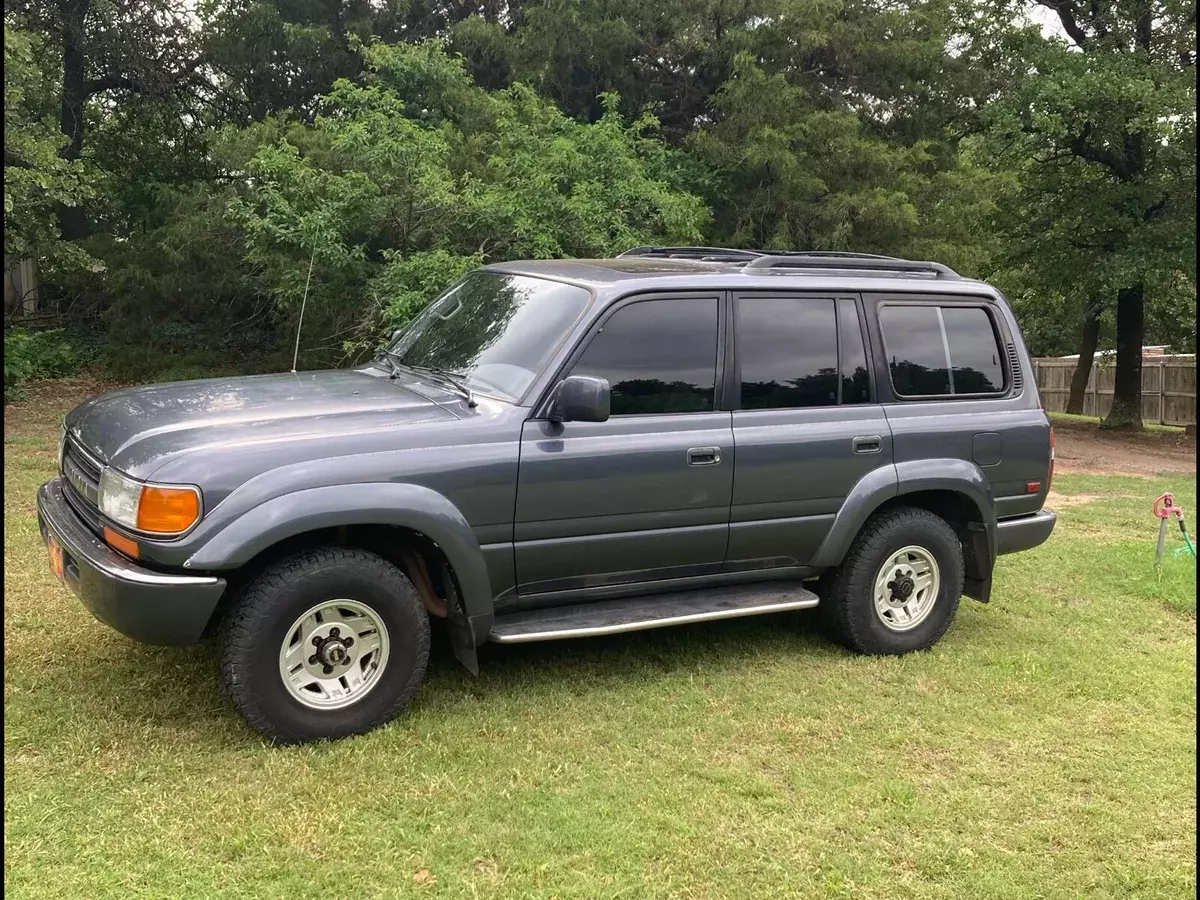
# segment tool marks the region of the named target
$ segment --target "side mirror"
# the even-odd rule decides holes
[[[559,423],[570,421],[603,422],[610,417],[611,388],[607,379],[588,376],[570,376],[559,383],[550,407],[548,417],[552,422]]]

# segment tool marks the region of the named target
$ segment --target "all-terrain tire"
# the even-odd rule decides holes
[[[910,507],[895,507],[873,515],[860,530],[840,566],[826,574],[821,581],[819,615],[830,637],[852,651],[872,655],[897,655],[930,648],[940,639],[952,622],[962,594],[964,566],[962,544],[949,522],[926,510]],[[875,605],[876,580],[885,564],[898,552],[909,547],[916,547],[928,552],[937,565],[939,585],[932,607],[920,623],[906,632],[888,628]]]
[[[407,708],[424,677],[430,650],[429,618],[411,581],[395,566],[376,555],[354,548],[326,547],[299,553],[269,566],[244,589],[223,618],[217,634],[221,688],[247,723],[274,742],[288,744],[360,734],[387,722]],[[386,629],[388,652],[381,669],[373,673],[373,685],[356,701],[338,708],[314,708],[299,701],[282,679],[280,654],[293,623],[315,605],[338,599],[355,601],[369,609]]]

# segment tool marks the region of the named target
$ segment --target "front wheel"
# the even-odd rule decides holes
[[[328,547],[303,553],[272,565],[249,585],[223,621],[219,634],[220,676],[225,693],[250,725],[276,743],[294,743],[361,733],[389,721],[407,707],[425,675],[430,647],[429,620],[413,585],[395,566],[375,555],[357,549]]]
[[[963,548],[954,530],[944,519],[920,508],[899,507],[874,515],[859,532],[841,566],[823,578],[819,610],[832,637],[849,649],[871,655],[896,655],[932,647],[948,629],[959,604],[963,583]]]

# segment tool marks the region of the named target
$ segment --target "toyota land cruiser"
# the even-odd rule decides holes
[[[502,263],[474,270],[452,286],[362,368],[194,381],[113,391],[82,403],[64,419],[59,474],[38,493],[39,520],[54,570],[99,620],[141,642],[187,645],[215,632],[222,686],[246,720],[273,741],[295,742],[363,732],[389,720],[410,703],[426,671],[431,616],[446,617],[453,653],[474,672],[478,645],[572,638],[813,607],[834,640],[861,654],[900,654],[932,647],[950,626],[962,594],[987,603],[997,557],[1045,542],[1056,517],[1043,507],[1053,472],[1053,436],[1012,311],[997,289],[934,263],[838,252],[771,254],[715,248],[638,247],[614,259]]]

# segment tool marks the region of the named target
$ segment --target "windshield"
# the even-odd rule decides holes
[[[585,288],[541,279],[497,272],[477,271],[469,274],[431,303],[388,349],[393,359],[404,366],[439,368],[460,376],[472,389],[517,403],[589,302],[590,294]]]

